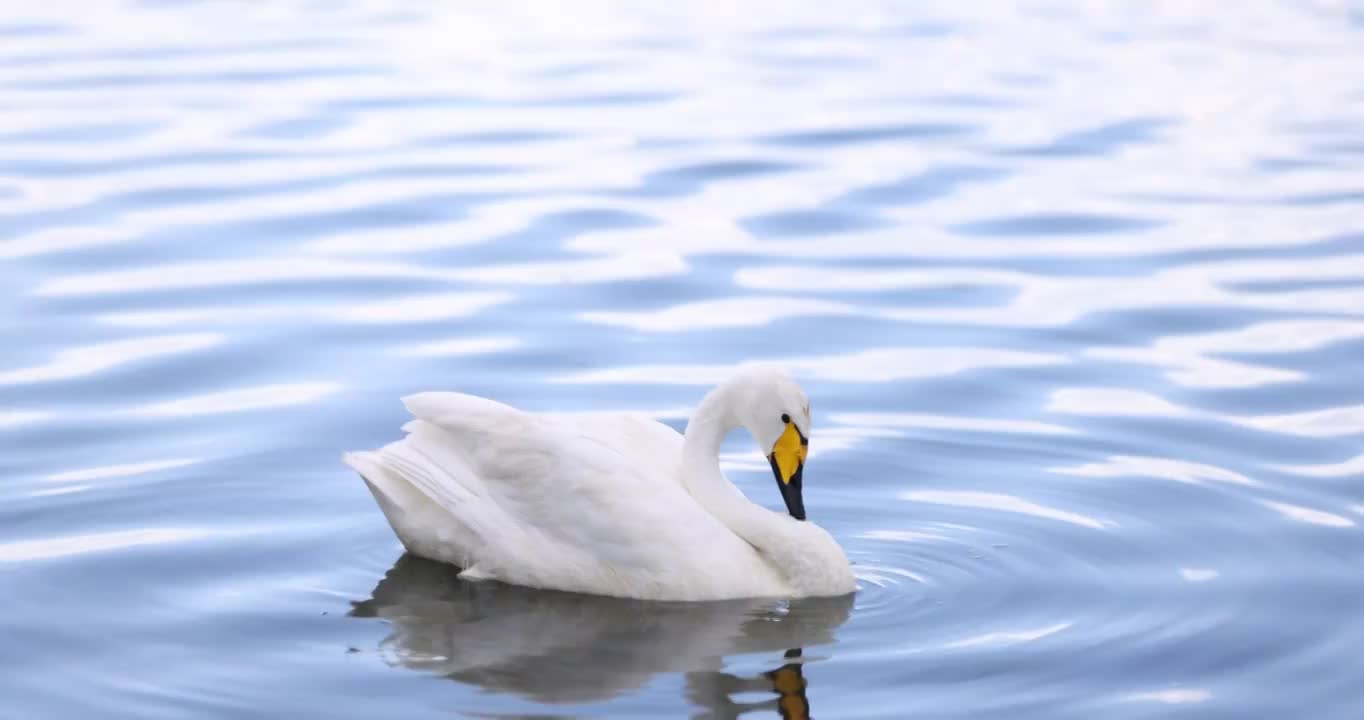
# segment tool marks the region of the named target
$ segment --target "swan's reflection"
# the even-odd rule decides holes
[[[720,672],[696,672],[687,674],[687,696],[694,704],[707,710],[705,718],[737,718],[741,715],[761,710],[774,711],[785,720],[806,720],[811,717],[802,662],[802,652],[800,648],[786,650],[785,657],[789,662],[776,669],[755,677],[746,678]],[[773,693],[773,699],[754,702],[739,702],[732,699],[734,695],[742,693],[765,693]]]
[[[352,616],[384,618],[391,624],[391,633],[381,642],[380,651],[391,664],[440,674],[461,682],[546,703],[601,701],[640,687],[658,673],[684,673],[687,699],[714,717],[729,717],[766,708],[788,718],[809,717],[800,648],[832,642],[836,629],[846,621],[854,601],[852,596],[784,601],[758,600],[694,603],[650,602],[527,589],[493,582],[462,582],[452,567],[404,555],[376,586],[369,600],[354,603]],[[726,655],[784,651],[786,663],[756,677],[744,678],[720,671]],[[735,702],[732,695],[756,692],[772,693],[772,699],[762,702]]]

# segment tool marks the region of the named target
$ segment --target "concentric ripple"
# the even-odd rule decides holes
[[[1356,650],[1364,641],[1364,453],[1364,98],[1359,77],[1364,11],[1357,1],[1212,4],[787,4],[653,3],[496,4],[59,2],[16,4],[0,23],[0,405],[0,634],[14,659],[0,675],[4,717],[774,716],[987,718],[1356,717],[1364,701]],[[337,461],[341,451],[389,441],[404,420],[400,395],[454,388],[537,410],[647,412],[679,429],[705,389],[746,359],[786,363],[814,399],[806,509],[848,549],[860,586],[854,598],[702,604],[638,603],[465,583],[450,569],[404,557],[368,493]],[[763,456],[736,434],[721,461],[749,498],[779,510]]]

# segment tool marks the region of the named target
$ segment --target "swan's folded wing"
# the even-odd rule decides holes
[[[604,412],[535,414],[484,398],[452,392],[427,392],[403,397],[404,405],[415,418],[439,427],[450,434],[449,442],[460,450],[481,477],[489,475],[528,482],[548,474],[562,474],[563,468],[591,460],[594,466],[606,465],[612,471],[622,470],[643,480],[676,481],[683,439],[679,432],[642,413]]]
[[[579,413],[548,414],[540,416],[562,428],[564,436],[572,436],[584,447],[596,446],[626,466],[643,470],[639,479],[644,481],[677,483],[680,479],[677,469],[683,444],[683,436],[672,428],[643,413],[591,412]]]
[[[453,440],[461,446],[475,445],[482,441],[496,441],[502,438],[524,437],[533,431],[534,416],[507,405],[476,396],[450,392],[424,392],[403,397],[402,402],[415,419],[427,422],[449,432]]]
[[[541,415],[526,413],[493,401],[454,393],[424,393],[403,399],[416,419],[404,427],[410,434],[402,444],[429,461],[426,473],[403,474],[412,484],[477,533],[484,549],[474,557],[480,571],[501,579],[530,584],[563,586],[562,575],[581,576],[585,582],[596,572],[667,566],[678,550],[667,529],[682,527],[689,516],[697,523],[713,522],[676,481],[682,435],[646,416],[606,413]],[[545,582],[548,575],[557,576],[554,583]]]

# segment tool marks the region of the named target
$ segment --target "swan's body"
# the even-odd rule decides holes
[[[563,415],[529,413],[486,399],[455,393],[421,393],[403,399],[415,419],[404,426],[408,436],[377,451],[348,453],[345,459],[364,479],[408,552],[463,567],[462,577],[492,579],[533,587],[647,599],[704,600],[745,597],[842,595],[854,591],[853,575],[842,549],[822,527],[753,505],[724,476],[717,463],[720,444],[727,432],[742,424],[779,457],[782,438],[809,435],[808,403],[792,381],[773,371],[748,370],[709,393],[682,434],[648,417],[627,414]],[[805,517],[799,493],[804,450],[795,469],[792,514]],[[782,435],[778,415],[791,429]]]

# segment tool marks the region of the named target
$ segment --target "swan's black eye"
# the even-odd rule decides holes
[[[790,418],[788,414],[784,413],[783,413],[781,417],[782,422],[785,424],[789,424],[790,422]]]

